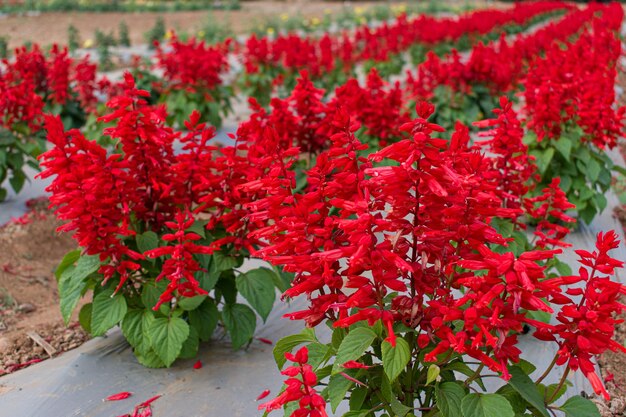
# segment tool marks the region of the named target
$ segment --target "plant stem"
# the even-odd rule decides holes
[[[567,367],[564,372],[562,377],[557,387],[551,396],[547,401],[548,404],[550,404],[558,394],[558,393],[562,387],[565,382],[571,368]]]
[[[542,382],[547,376],[551,371],[555,365],[558,357],[558,355],[559,354],[555,355],[552,361],[547,368],[543,374],[537,379],[536,384],[538,384]]]
[[[478,367],[473,375],[465,381],[465,386],[469,387],[472,382],[477,378],[480,376],[480,372],[484,369],[485,365],[481,363],[479,367]]]

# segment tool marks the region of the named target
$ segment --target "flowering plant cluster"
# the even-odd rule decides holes
[[[563,188],[581,218],[588,223],[607,205],[605,194],[612,184],[611,169],[617,169],[605,151],[614,147],[624,128],[624,107],[615,108],[615,86],[617,61],[621,55],[621,42],[616,33],[621,27],[623,13],[620,7],[609,14],[604,13],[602,19],[594,19],[592,23],[575,41],[551,47],[543,57],[535,57],[525,82],[525,111],[528,120],[530,151],[537,159],[545,184],[553,177],[560,176]]]
[[[185,118],[194,110],[198,110],[202,116],[201,121],[210,123],[217,128],[221,126],[222,118],[228,115],[231,110],[230,100],[233,95],[233,88],[224,84],[224,77],[229,69],[227,55],[229,51],[230,39],[221,44],[207,45],[204,41],[192,38],[182,42],[175,34],[167,45],[159,45],[156,54],[157,62],[155,66],[157,70],[161,70],[163,74],[159,81],[153,87],[159,95],[161,101],[166,103],[169,111],[169,117],[181,127],[184,126]]]
[[[41,130],[43,122],[43,112],[59,114],[68,127],[80,127],[84,122],[86,111],[93,106],[96,100],[95,93],[99,87],[96,81],[96,67],[86,59],[76,61],[69,57],[67,50],[54,45],[46,55],[38,46],[34,45],[30,48],[25,47],[16,49],[13,60],[4,59],[0,71],[0,185],[8,176],[10,185],[16,193],[21,190],[26,180],[23,168],[27,165],[37,169],[36,157],[44,150],[45,140]],[[0,202],[6,198],[7,191],[0,187]]]
[[[318,38],[291,33],[274,37],[249,37],[239,52],[245,71],[242,79],[243,89],[265,106],[268,102],[273,88],[281,84],[289,92],[301,70],[307,70],[313,80],[320,81],[325,89],[331,90],[354,74],[355,65],[366,62],[366,71],[375,66],[385,74],[399,73],[405,63],[401,53],[418,44],[427,47],[442,43],[457,43],[461,38],[484,35],[499,27],[530,22],[538,16],[569,8],[564,2],[534,2],[529,4],[518,4],[512,8],[504,10],[486,10],[469,13],[459,18],[436,18],[425,14],[410,19],[403,13],[392,23],[384,22],[375,29],[366,24],[350,33],[344,32],[333,36],[326,34]]]
[[[531,65],[531,61],[554,43],[564,41],[581,30],[583,26],[591,20],[598,11],[602,11],[602,19],[613,19],[614,12],[619,16],[622,11],[612,6],[592,6],[583,9],[571,11],[558,21],[551,23],[531,34],[518,36],[513,42],[502,37],[485,45],[480,43],[472,48],[467,59],[463,59],[455,49],[443,57],[429,51],[424,62],[418,66],[416,70],[407,72],[406,88],[410,100],[430,100],[438,106],[433,120],[450,129],[458,119],[469,124],[479,116],[489,114],[498,105],[498,98],[505,93],[513,98],[513,93],[518,91]]]
[[[94,299],[82,307],[79,314],[80,324],[94,335],[101,335],[119,323],[141,364],[152,367],[169,366],[175,359],[193,357],[196,353],[199,341],[209,340],[217,327],[224,327],[236,349],[251,341],[257,321],[255,310],[265,321],[275,300],[275,288],[285,289],[289,278],[265,267],[240,274],[238,269],[258,242],[246,234],[259,226],[242,207],[248,196],[236,190],[237,184],[265,175],[262,164],[247,164],[234,147],[220,151],[210,143],[216,130],[202,122],[199,112],[193,112],[185,124],[186,133],[175,131],[166,124],[167,114],[164,106],[152,106],[146,103],[149,92],[136,89],[133,78],[126,73],[123,95],[111,99],[107,104],[111,111],[101,121],[114,124],[103,132],[115,142],[115,153],[110,153],[95,141],[88,140],[76,129],[65,132],[59,117],[46,116],[45,126],[52,148],[41,156],[42,178],[54,177],[49,188],[51,206],[65,223],[58,230],[71,233],[81,248],[67,254],[56,271],[63,317],[68,322],[81,297],[92,289]],[[249,157],[261,159],[261,151],[252,149]],[[182,151],[174,152],[174,141],[181,141]],[[252,308],[238,301],[238,293],[243,296]]]
[[[280,369],[287,359],[297,364],[282,371],[289,377],[286,390],[275,399],[259,407],[269,412],[285,406],[286,416],[326,416],[325,402],[334,410],[347,399],[351,416],[396,415],[486,416],[543,415],[560,410],[571,416],[598,415],[593,403],[577,395],[558,405],[554,403],[565,393],[566,377],[551,386],[543,382],[556,365],[583,372],[597,393],[607,396],[593,364],[593,357],[607,350],[626,350],[612,339],[617,314],[625,308],[618,300],[626,287],[609,279],[623,263],[608,255],[618,244],[615,233],[598,234],[595,252],[578,251],[581,266],[576,274],[551,270],[567,230],[552,220],[574,221],[563,212],[571,207],[556,181],[537,198],[526,202],[527,181],[532,175],[519,121],[505,98],[497,118],[479,124],[492,127],[488,140],[471,146],[467,127],[457,124],[450,140],[435,136],[444,129],[428,120],[435,108],[422,101],[416,107],[417,118],[399,127],[408,136],[365,157],[367,147],[354,136],[361,126],[344,111],[335,112],[329,134],[330,148],[318,155],[315,165],[307,171],[308,187],[300,194],[294,193],[295,175],[284,170],[282,179],[263,178],[243,186],[244,190],[261,185],[268,189],[267,197],[248,203],[257,218],[268,219],[267,226],[252,231],[250,235],[267,243],[256,254],[296,275],[284,298],[307,297],[308,308],[287,315],[292,319],[304,320],[310,329],[278,341],[274,351]],[[541,376],[530,378],[536,367],[520,358],[519,334],[527,323],[535,327],[534,337],[556,344],[555,360]],[[539,222],[534,243],[521,245],[510,235],[523,229],[520,216],[535,216]],[[330,343],[320,342],[312,328],[324,322],[334,329]],[[479,392],[488,377],[500,377],[506,384],[494,393]],[[535,318],[540,314],[554,315],[558,324],[550,324]],[[295,356],[288,353],[297,346],[305,344]],[[277,170],[285,160],[276,160]]]

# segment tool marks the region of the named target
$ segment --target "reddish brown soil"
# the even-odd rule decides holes
[[[95,30],[98,29],[106,33],[113,32],[117,34],[120,22],[125,21],[129,28],[129,33],[132,45],[145,43],[144,34],[153,27],[158,17],[162,16],[168,29],[175,29],[179,31],[194,32],[211,19],[229,28],[236,33],[244,33],[270,16],[274,16],[284,13],[306,17],[322,17],[327,10],[334,14],[343,8],[343,2],[327,2],[315,0],[285,2],[269,1],[257,1],[243,2],[241,10],[229,11],[204,11],[157,13],[84,13],[80,12],[64,13],[43,13],[37,16],[10,16],[0,20],[0,36],[8,36],[10,47],[18,46],[28,41],[46,45],[55,43],[66,44],[68,40],[67,32],[69,25],[74,25],[78,30],[82,40],[93,39]],[[373,2],[351,1],[348,7],[362,7],[373,4]]]
[[[65,330],[58,304],[58,295],[54,273],[56,266],[65,253],[76,246],[68,235],[58,235],[55,230],[58,224],[53,215],[41,207],[47,203],[43,202],[30,213],[19,220],[8,224],[0,229],[0,374],[15,370],[19,365],[34,359],[44,359],[49,356],[26,333],[32,331],[36,333],[60,352],[79,346],[87,338],[80,328]]]

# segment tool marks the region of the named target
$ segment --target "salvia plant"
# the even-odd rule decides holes
[[[88,295],[91,300],[80,309],[79,321],[93,336],[100,336],[118,324],[141,364],[151,367],[169,366],[178,358],[194,357],[200,341],[209,340],[218,327],[227,333],[235,349],[244,346],[252,339],[258,315],[265,321],[273,305],[276,288],[285,291],[290,278],[274,269],[260,268],[241,273],[239,269],[258,242],[247,237],[248,231],[263,225],[249,217],[243,205],[254,193],[239,192],[236,185],[264,175],[265,147],[250,146],[244,158],[238,154],[243,148],[228,148],[219,153],[211,142],[216,130],[202,122],[199,112],[193,112],[185,125],[185,134],[175,131],[167,125],[165,108],[150,106],[144,101],[149,92],[136,89],[131,74],[126,74],[123,94],[108,101],[110,112],[100,119],[113,125],[103,132],[114,141],[115,153],[110,153],[96,142],[86,139],[79,130],[65,131],[59,117],[46,116],[45,128],[52,148],[41,156],[42,178],[54,177],[49,189],[51,206],[65,223],[58,230],[71,233],[81,248],[67,254],[56,271],[63,318],[68,322],[81,297]],[[174,141],[181,141],[182,152],[174,153]],[[242,295],[251,305],[241,303],[237,294]]]
[[[558,402],[565,392],[569,373],[580,369],[598,394],[608,398],[592,358],[607,350],[626,350],[622,345],[612,339],[618,315],[625,307],[619,300],[626,287],[609,279],[623,263],[608,254],[620,244],[614,232],[598,234],[595,252],[577,250],[580,267],[574,274],[556,260],[568,230],[557,223],[575,221],[564,213],[571,207],[556,180],[531,202],[525,201],[528,155],[524,152],[523,133],[509,102],[504,98],[497,118],[479,124],[493,127],[480,144],[470,145],[468,128],[458,123],[450,140],[435,136],[444,129],[428,121],[435,108],[423,101],[416,106],[417,118],[400,126],[408,137],[364,157],[367,146],[354,137],[360,126],[344,112],[335,112],[329,148],[318,155],[314,166],[306,172],[308,186],[300,193],[294,193],[295,174],[279,169],[286,161],[277,158],[274,174],[243,185],[243,190],[269,188],[267,197],[248,203],[256,218],[268,219],[267,226],[251,232],[252,236],[267,243],[256,254],[296,275],[284,298],[307,297],[307,308],[286,315],[292,319],[305,321],[308,329],[278,341],[273,353],[286,380],[284,390],[274,399],[258,406],[267,412],[283,408],[287,416],[327,416],[327,402],[334,413],[344,401],[350,410],[343,416],[504,416],[539,415],[547,417],[559,410],[570,416],[599,416],[593,403],[580,395]],[[519,340],[525,324],[533,327],[533,337],[554,346],[555,357],[546,370],[520,358]],[[523,216],[533,216],[540,224],[531,241],[522,244],[510,234],[523,231]],[[314,327],[324,324],[333,329],[330,343],[319,340]],[[503,381],[495,392],[484,387],[492,376]],[[548,384],[546,379],[555,373],[562,368],[560,381]],[[538,313],[552,316],[552,320],[537,320]]]
[[[89,63],[88,59],[76,60],[69,57],[68,50],[53,46],[47,55],[36,45],[31,48],[17,48],[11,60],[7,59],[3,60],[3,70],[0,74],[0,185],[8,178],[10,187],[17,193],[21,190],[27,179],[25,172],[27,166],[38,169],[36,158],[45,148],[45,136],[42,130],[44,112],[60,115],[64,123],[69,127],[80,127],[84,122],[86,109],[92,108],[96,100],[95,93],[98,89],[94,64]],[[7,190],[0,188],[0,202],[6,198]]]

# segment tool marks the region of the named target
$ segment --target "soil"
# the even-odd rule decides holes
[[[167,28],[188,32],[195,31],[208,22],[213,21],[226,26],[237,34],[249,31],[268,17],[286,13],[291,16],[322,17],[325,12],[336,13],[344,7],[344,2],[327,2],[315,0],[293,2],[261,1],[242,2],[241,10],[227,11],[218,10],[212,11],[172,12],[164,13],[153,12],[133,13],[121,13],[117,12],[103,13],[74,12],[68,13],[43,13],[34,16],[18,15],[3,16],[0,20],[0,36],[8,36],[11,49],[28,41],[46,46],[54,43],[66,44],[68,40],[68,26],[73,25],[77,28],[82,40],[92,39],[97,28],[105,33],[113,32],[117,35],[120,22],[125,21],[129,28],[129,36],[133,45],[145,43],[144,34],[153,27],[158,17],[163,17]],[[373,2],[351,1],[347,7],[362,7],[371,6]]]
[[[0,374],[12,372],[35,360],[48,358],[50,355],[27,334],[39,336],[56,350],[57,354],[80,345],[88,338],[81,329],[74,325],[66,331],[58,305],[58,295],[54,273],[55,268],[66,252],[75,248],[75,244],[68,234],[59,235],[56,230],[59,224],[53,215],[45,208],[48,203],[44,200],[34,200],[31,211],[22,217],[0,227]]]

